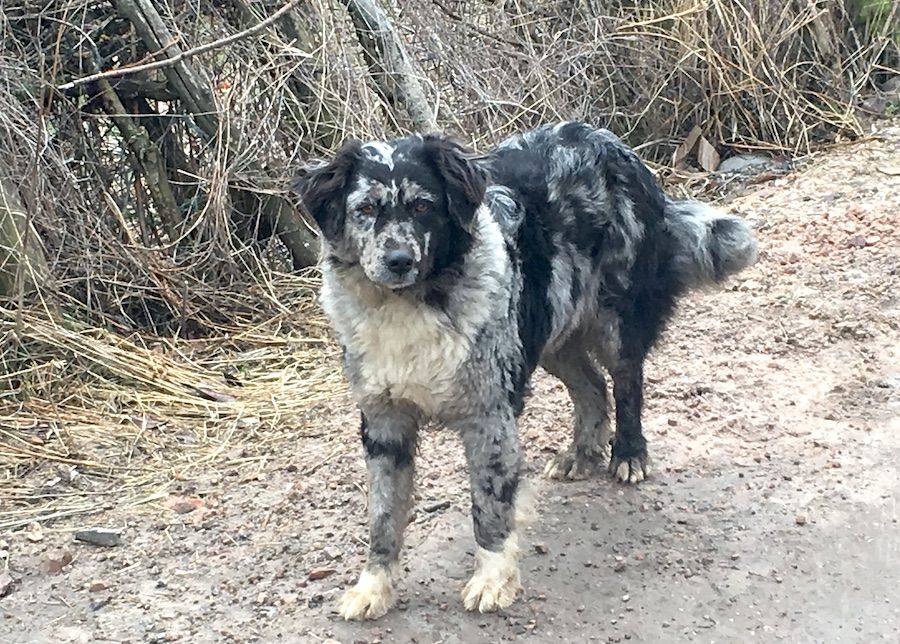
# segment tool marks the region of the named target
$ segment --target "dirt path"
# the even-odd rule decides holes
[[[122,545],[106,549],[72,543],[72,523],[52,525],[36,543],[24,531],[0,536],[15,583],[0,603],[0,642],[271,642],[494,642],[521,638],[536,642],[847,642],[900,641],[900,178],[891,174],[900,164],[900,129],[894,128],[875,141],[831,153],[801,172],[759,188],[730,205],[757,222],[762,242],[762,261],[723,292],[696,296],[686,302],[649,366],[646,423],[658,473],[634,489],[604,479],[570,485],[541,481],[537,474],[549,452],[567,441],[572,411],[558,382],[539,374],[522,428],[530,468],[540,494],[540,518],[527,532],[523,565],[524,598],[500,616],[464,613],[457,595],[471,567],[472,539],[461,449],[453,435],[429,429],[421,447],[416,515],[410,529],[398,610],[376,624],[346,624],[335,618],[335,597],[356,575],[364,554],[364,469],[356,438],[356,417],[346,400],[312,421],[322,434],[251,469],[236,468],[186,482],[177,493],[203,498],[204,507],[182,515],[162,507],[150,514],[114,511],[91,522],[124,528]],[[42,572],[53,550],[62,548],[75,558],[57,574]]]

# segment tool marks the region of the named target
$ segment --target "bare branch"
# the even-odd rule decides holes
[[[84,84],[135,73],[151,71],[168,67],[194,56],[227,46],[235,42],[258,33],[292,10],[302,0],[290,0],[283,7],[265,19],[253,26],[215,41],[183,51],[159,61],[126,66],[86,76],[58,86],[58,90],[65,91]],[[165,55],[167,50],[177,45],[172,40],[152,55],[157,56]]]
[[[144,178],[145,185],[164,223],[171,242],[177,241],[181,235],[182,223],[177,202],[166,174],[165,165],[156,146],[150,139],[145,129],[136,123],[127,112],[124,106],[108,80],[102,79],[97,83],[101,92],[100,96],[104,109],[113,121],[121,134],[125,144],[131,152],[135,168]]]
[[[428,101],[424,90],[419,80],[422,76],[409,56],[397,32],[388,17],[375,0],[341,0],[348,10],[371,72],[372,78],[379,92],[393,108],[398,104],[403,107],[413,128],[420,131],[431,131],[437,129],[435,115]]]

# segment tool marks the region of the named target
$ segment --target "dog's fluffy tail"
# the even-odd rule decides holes
[[[686,288],[698,288],[718,284],[729,275],[734,274],[753,264],[757,257],[757,243],[751,227],[745,220],[722,212],[704,203],[693,201],[677,201],[667,199],[665,210],[666,226],[675,241],[672,268],[682,286]]]

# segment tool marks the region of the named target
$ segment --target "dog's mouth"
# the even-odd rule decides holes
[[[408,289],[416,285],[417,282],[416,275],[409,276],[411,277],[380,279],[373,279],[370,277],[371,282],[395,292],[400,292]]]
[[[385,269],[379,266],[373,267],[367,267],[365,263],[361,263],[360,267],[367,280],[372,284],[390,291],[397,292],[405,290],[416,285],[419,281],[420,274],[418,268],[413,268],[406,272],[399,274]]]

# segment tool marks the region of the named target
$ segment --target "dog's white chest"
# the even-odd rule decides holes
[[[361,302],[344,301],[328,308],[345,345],[352,354],[357,372],[354,385],[359,394],[374,396],[386,395],[395,400],[404,400],[414,403],[429,415],[436,415],[444,404],[454,396],[457,373],[469,354],[470,343],[467,338],[452,327],[444,316],[433,308],[397,297],[391,297],[376,306],[363,306]]]

